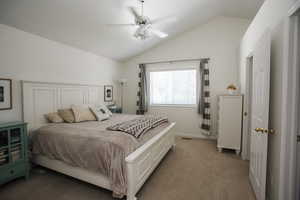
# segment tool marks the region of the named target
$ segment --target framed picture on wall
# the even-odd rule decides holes
[[[104,101],[107,102],[112,102],[113,100],[113,86],[111,85],[105,85],[104,88]]]
[[[7,110],[12,109],[12,80],[10,79],[4,79],[0,78],[0,110]]]

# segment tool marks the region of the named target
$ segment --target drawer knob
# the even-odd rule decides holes
[[[14,174],[14,170],[11,170],[10,173],[13,174]]]

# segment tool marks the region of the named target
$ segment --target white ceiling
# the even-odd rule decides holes
[[[165,39],[161,39],[154,37],[144,41],[139,41],[132,36],[135,28],[115,27],[109,27],[104,24],[117,23],[133,23],[133,18],[128,11],[128,6],[135,6],[139,5],[137,0],[21,0],[0,0],[0,23],[15,27],[22,30],[53,40],[60,42],[88,51],[114,59],[119,60],[127,59],[144,51],[163,41],[203,23],[214,17],[222,15],[223,16],[247,18],[249,19],[253,18],[263,2],[263,0],[145,0],[145,5],[144,12],[150,19],[154,19],[169,16],[176,16],[179,21],[158,28],[168,33],[171,36]]]

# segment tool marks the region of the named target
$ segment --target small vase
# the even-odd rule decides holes
[[[234,95],[235,91],[230,89],[228,91],[229,95]]]

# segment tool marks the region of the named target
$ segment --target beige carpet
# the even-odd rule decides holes
[[[214,141],[196,139],[186,140],[177,137],[177,145],[175,151],[170,151],[162,162],[145,184],[140,191],[137,196],[139,200],[249,200],[255,199],[248,180],[248,162],[243,161],[232,152],[220,153],[216,151],[216,145]],[[0,199],[3,200],[112,200],[111,192],[57,173],[49,170],[44,170],[43,174],[40,167],[33,169],[29,180],[19,179],[11,182],[0,187]]]

